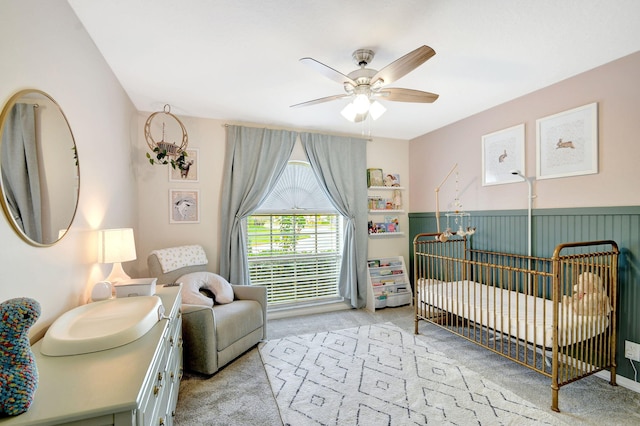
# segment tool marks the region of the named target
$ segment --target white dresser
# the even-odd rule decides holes
[[[158,286],[157,290],[169,318],[161,320],[144,336],[126,345],[112,349],[88,354],[58,357],[51,357],[40,354],[40,341],[32,346],[39,373],[39,382],[33,403],[27,412],[17,416],[0,418],[0,425],[109,425],[172,425],[182,373],[181,299],[179,287],[166,287]]]

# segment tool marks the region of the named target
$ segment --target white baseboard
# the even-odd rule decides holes
[[[640,394],[640,383],[619,375],[617,373],[616,378],[616,383],[621,386],[636,392]],[[610,371],[601,371],[597,373],[596,372],[595,376],[605,380],[610,381]]]

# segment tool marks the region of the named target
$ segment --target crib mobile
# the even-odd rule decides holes
[[[473,235],[476,231],[476,227],[472,226],[470,213],[465,212],[459,196],[459,173],[457,169],[458,164],[456,162],[449,172],[437,188],[435,188],[436,200],[436,211],[437,233],[436,239],[442,242],[446,241],[451,237],[455,235],[462,237]],[[444,215],[447,219],[447,228],[441,233],[440,222],[439,193],[440,189],[445,183],[454,171],[456,172],[455,179],[455,196],[454,200],[450,205],[449,211]],[[450,221],[453,221],[453,227],[452,229]]]

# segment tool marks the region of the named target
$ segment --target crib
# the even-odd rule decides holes
[[[424,233],[416,236],[413,243],[414,255],[413,273],[415,306],[415,334],[419,333],[419,322],[423,320],[448,330],[491,351],[551,378],[551,409],[559,413],[558,398],[559,388],[605,369],[610,369],[610,383],[616,386],[616,326],[618,246],[611,240],[559,244],[550,258],[544,258],[470,249],[466,237],[453,236],[446,239],[435,233]],[[588,296],[582,291],[589,288]]]

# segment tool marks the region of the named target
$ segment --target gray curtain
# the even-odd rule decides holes
[[[346,220],[345,226],[344,245],[339,285],[340,296],[350,300],[352,307],[361,308],[366,306],[368,284],[366,271],[368,251],[367,210],[366,153],[366,140],[301,132],[300,137],[307,156],[322,188],[335,207]]]
[[[40,190],[40,175],[36,142],[35,119],[34,105],[17,103],[13,107],[6,120],[2,138],[1,166],[3,187],[7,205],[16,223],[28,237],[35,241],[42,241],[41,201]]]
[[[250,279],[248,270],[247,247],[245,239],[246,218],[261,204],[272,189],[283,172],[291,155],[297,136],[296,132],[236,126],[228,126],[227,137],[221,201],[221,229],[220,274],[233,284],[250,284]]]

